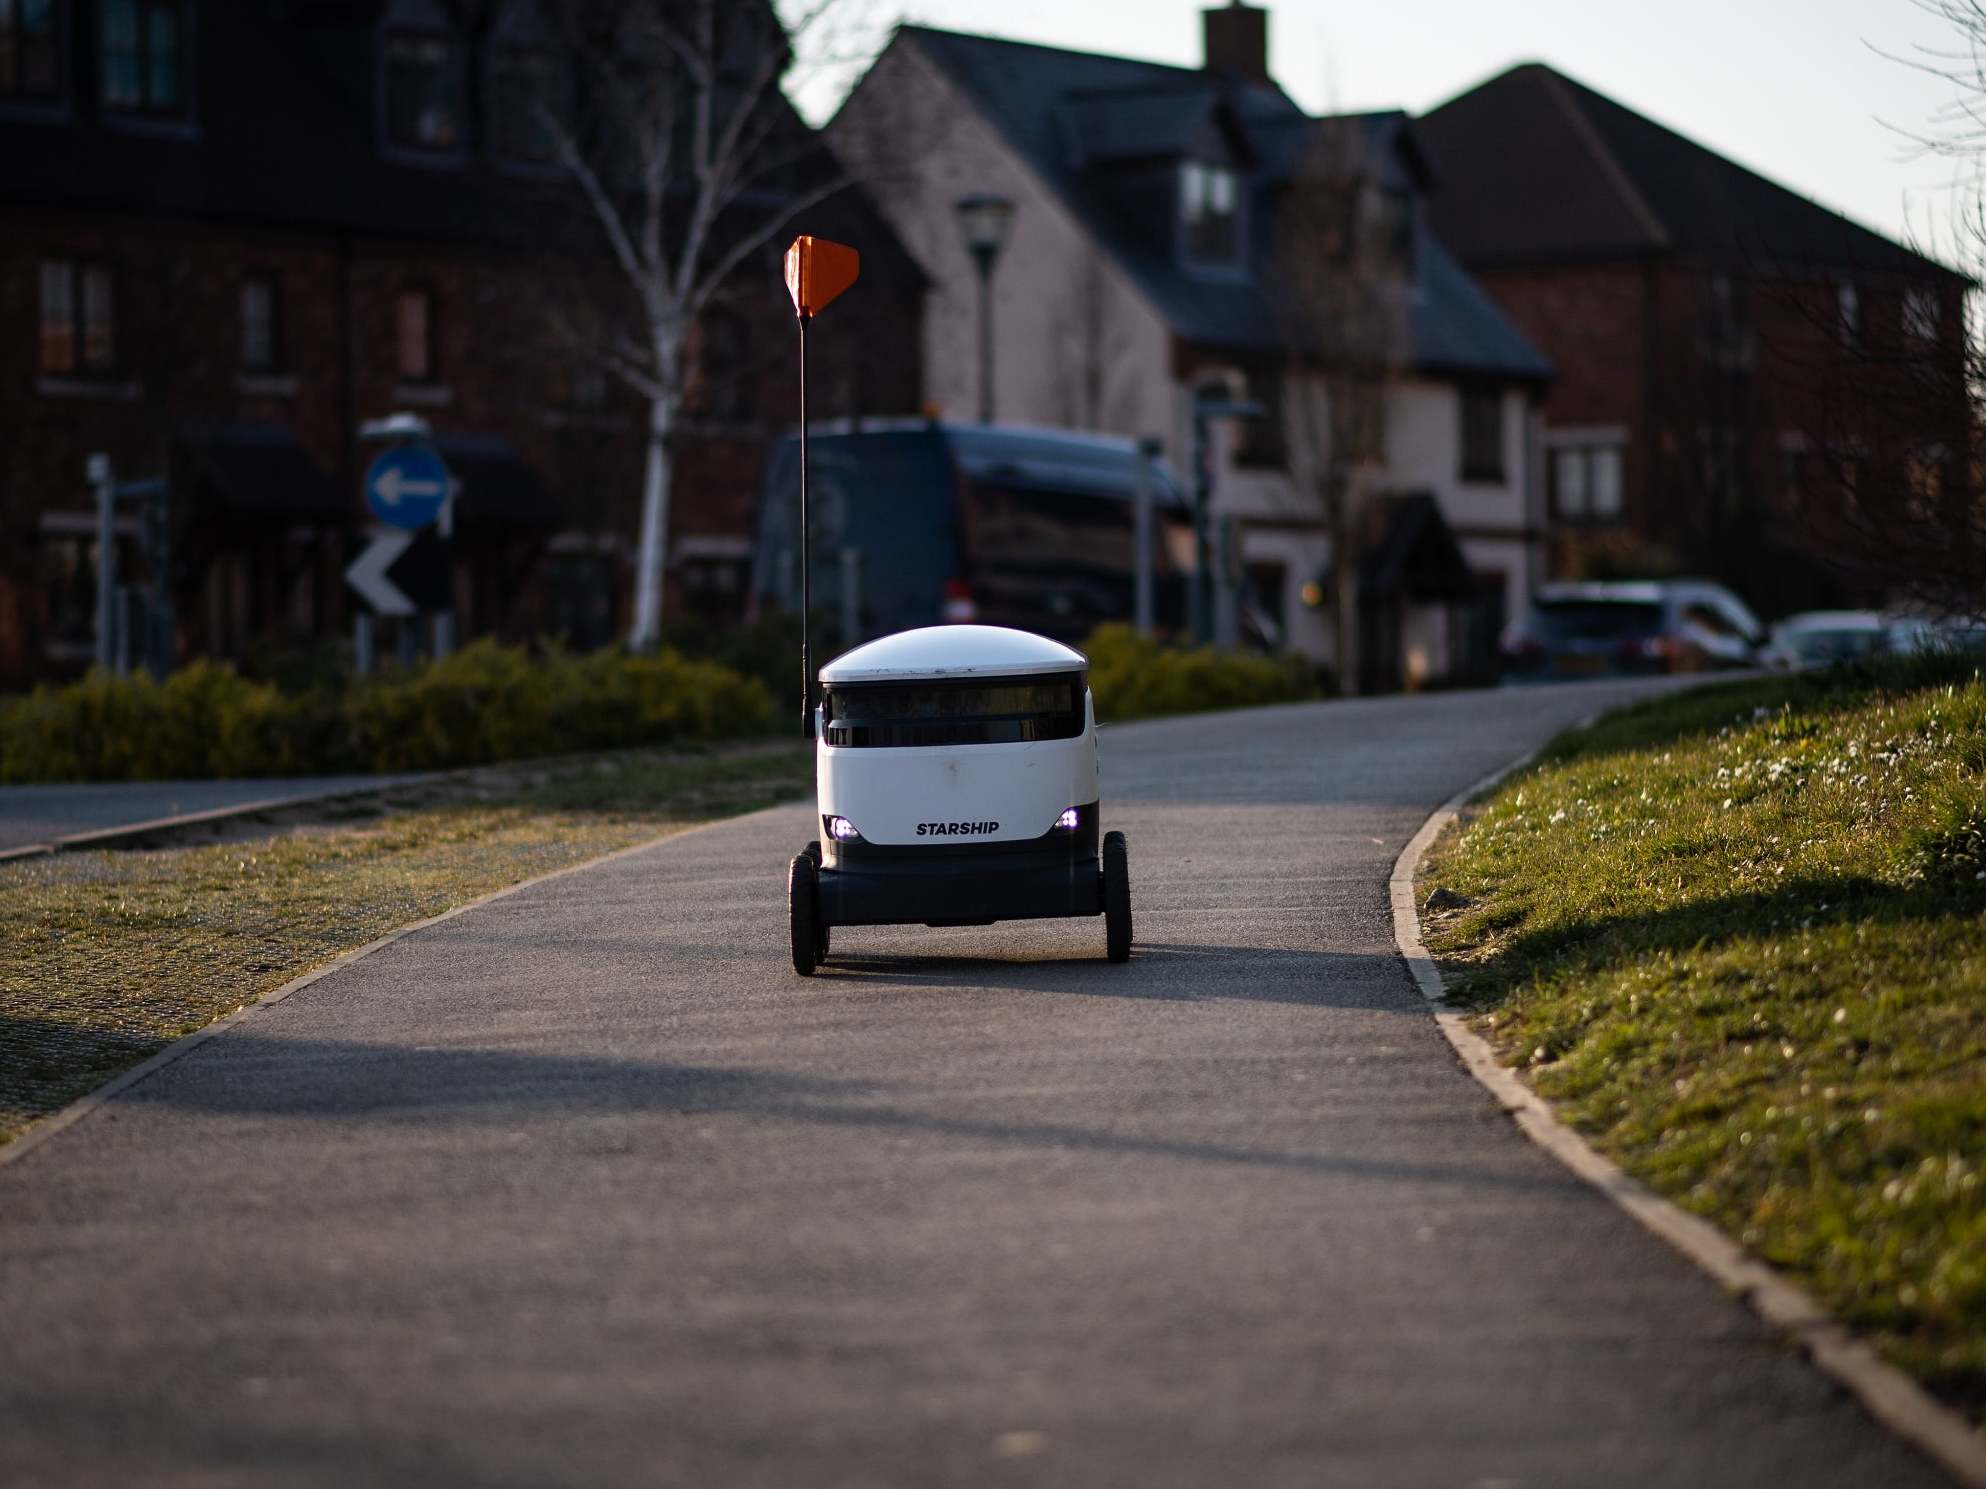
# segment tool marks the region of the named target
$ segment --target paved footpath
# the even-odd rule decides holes
[[[247,1020],[0,1172],[0,1485],[140,1485],[1229,1486],[1919,1486],[1945,1481],[1711,1284],[1526,1143],[1452,1058],[1393,950],[1384,880],[1400,847],[1441,799],[1624,689],[1611,685],[1292,708],[1108,730],[1105,821],[1130,831],[1140,952],[1128,967],[1103,962],[1101,922],[836,933],[836,961],[811,982],[787,970],[781,877],[809,811],[782,807],[549,882],[409,937]]]

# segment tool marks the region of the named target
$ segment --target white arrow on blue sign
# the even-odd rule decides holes
[[[437,453],[425,445],[409,444],[389,449],[373,461],[366,474],[365,489],[369,508],[383,523],[414,532],[436,520],[447,497],[450,480],[448,470]]]

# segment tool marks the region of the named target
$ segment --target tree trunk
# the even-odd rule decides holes
[[[670,442],[676,410],[673,398],[658,398],[650,401],[648,443],[636,566],[634,615],[629,637],[630,648],[642,652],[653,650],[659,640],[663,605],[663,590],[666,567],[669,502],[673,470]]]

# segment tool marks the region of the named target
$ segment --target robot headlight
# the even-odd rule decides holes
[[[1077,808],[1071,807],[1063,812],[1056,821],[1055,826],[1056,830],[1075,831],[1080,825],[1080,814]]]
[[[824,827],[829,837],[838,842],[861,841],[861,835],[853,823],[845,817],[837,815],[824,816]]]

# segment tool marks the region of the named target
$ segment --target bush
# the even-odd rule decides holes
[[[245,680],[225,666],[199,660],[160,683],[143,674],[123,679],[98,670],[66,688],[43,687],[0,711],[0,781],[135,780],[277,773],[302,768],[286,701],[274,688]]]
[[[1205,647],[1191,650],[1166,647],[1119,622],[1101,625],[1083,645],[1090,660],[1090,681],[1099,718],[1117,721],[1168,714],[1254,706],[1315,698],[1320,693],[1309,663],[1293,655],[1266,657]]]
[[[436,663],[288,695],[210,661],[197,661],[160,683],[142,674],[120,679],[102,671],[0,707],[0,782],[77,781],[438,769],[594,749],[737,737],[761,732],[772,724],[771,700],[763,684],[716,663],[688,660],[673,651],[641,657],[610,649],[577,658],[555,653],[543,658],[481,640]]]

